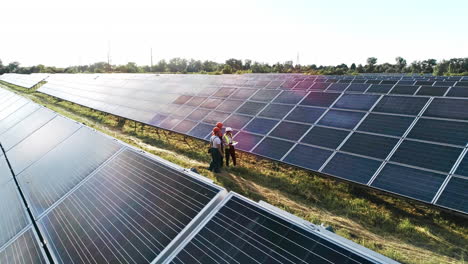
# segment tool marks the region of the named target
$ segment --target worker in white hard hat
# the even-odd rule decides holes
[[[225,130],[225,134],[223,136],[223,144],[225,148],[225,155],[226,165],[228,168],[229,164],[229,160],[231,156],[234,166],[236,166],[236,161],[235,148],[234,146],[238,143],[233,141],[232,136],[233,129],[231,127],[227,127]]]

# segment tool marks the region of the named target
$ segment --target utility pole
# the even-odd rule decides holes
[[[299,52],[297,52],[297,56],[296,65],[299,65],[300,64],[299,57]]]
[[[153,59],[152,52],[152,48],[150,48],[151,63],[150,72],[153,72]]]
[[[110,39],[108,42],[108,50],[107,55],[108,69],[109,73],[111,70],[111,64],[110,49]]]

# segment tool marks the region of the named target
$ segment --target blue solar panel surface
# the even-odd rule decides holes
[[[38,91],[83,105],[169,130],[190,135],[205,140],[216,122],[223,122],[225,126],[234,128],[239,149],[272,159],[353,181],[419,200],[434,203],[441,193],[439,189],[431,200],[397,188],[381,188],[372,183],[387,171],[386,164],[402,165],[410,178],[412,174],[409,169],[417,170],[418,175],[442,174],[447,178],[454,173],[459,160],[463,159],[468,139],[467,129],[468,121],[468,100],[465,96],[453,97],[454,93],[460,94],[460,89],[468,89],[463,77],[401,76],[370,75],[360,76],[305,76],[290,74],[253,75],[221,76],[181,75],[149,75],[143,80],[127,79],[114,75],[102,75],[97,78],[79,75],[52,75]],[[372,164],[371,168],[353,172],[348,177],[328,163],[336,164],[335,156],[342,157],[353,156],[344,160],[358,160],[358,164]],[[432,188],[443,188],[447,185],[433,182]],[[416,184],[415,188],[427,188],[424,184]]]

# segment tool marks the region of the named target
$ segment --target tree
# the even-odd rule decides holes
[[[246,70],[250,70],[251,68],[252,60],[248,59],[247,58],[244,62],[244,64],[243,69]]]
[[[355,71],[356,71],[356,64],[354,63],[352,63],[350,67],[350,70]]]
[[[367,59],[366,72],[370,73],[374,72],[375,66],[377,63],[377,58],[373,57],[370,57]]]
[[[357,70],[358,73],[364,73],[365,69],[364,68],[362,65],[363,64],[359,64],[356,70]]]
[[[166,72],[167,70],[167,64],[165,60],[163,59],[161,60],[160,60],[157,64],[153,66],[154,71],[157,72]]]
[[[207,60],[202,63],[202,70],[208,72],[215,72],[218,68],[218,63],[211,61],[210,61]]]
[[[174,58],[170,60],[167,66],[170,72],[185,72],[187,67],[187,60],[185,59],[178,58]]]
[[[422,73],[433,73],[433,68],[434,70],[435,65],[437,65],[437,61],[434,59],[429,59],[421,62]]]
[[[222,72],[224,74],[232,74],[233,70],[233,68],[231,66],[226,64],[223,69]]]
[[[16,73],[19,69],[20,63],[18,62],[12,62],[10,63],[6,66],[7,72],[12,73]]]
[[[187,72],[200,72],[202,69],[202,65],[201,61],[192,59],[188,62],[187,68]]]
[[[442,76],[449,71],[449,62],[444,60],[438,64],[434,67],[433,75],[440,76]]]
[[[403,71],[407,64],[407,62],[404,58],[400,57],[396,57],[395,59],[396,61],[396,65],[395,65],[398,72],[405,72]]]
[[[231,59],[226,60],[225,64],[230,66],[232,68],[233,72],[235,72],[243,69],[243,65],[241,60],[239,60],[231,58]]]

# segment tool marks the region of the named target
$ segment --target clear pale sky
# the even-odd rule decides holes
[[[292,60],[296,62],[297,52],[301,64],[314,64],[333,65],[343,63],[365,63],[367,57],[376,56],[379,62],[393,62],[396,56],[403,56],[408,62],[430,58],[440,59],[458,57],[468,57],[468,0],[462,0],[386,0],[289,0],[279,1],[271,0],[251,1],[245,0],[226,1],[218,0],[166,1],[112,0],[83,0],[75,1],[43,0],[39,1],[5,0],[0,5],[0,58],[4,64],[17,60],[24,66],[42,64],[61,67],[107,60],[109,45],[112,63],[121,64],[131,61],[141,65],[150,65],[150,48],[153,48],[153,60],[181,57],[222,62],[229,58],[248,59],[271,63]]]

